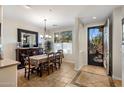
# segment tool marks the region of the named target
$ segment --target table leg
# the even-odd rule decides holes
[[[42,75],[42,70],[43,72],[42,65],[42,64],[40,64],[40,78]]]

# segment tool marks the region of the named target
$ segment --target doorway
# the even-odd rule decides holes
[[[104,50],[103,52],[104,48],[104,44],[103,46],[104,37],[103,39],[104,35],[103,34],[104,30],[104,26],[97,26],[93,27],[89,27],[88,30],[88,65],[103,66],[101,67],[105,66],[103,64],[103,58]]]

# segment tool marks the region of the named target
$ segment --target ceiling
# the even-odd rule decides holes
[[[3,10],[4,12],[4,16],[13,20],[15,20],[24,21],[35,25],[40,27],[43,26],[44,26],[44,19],[47,19],[47,26],[49,29],[52,28],[59,28],[63,27],[72,26],[74,25],[75,19],[77,17],[79,17],[84,24],[86,23],[90,23],[95,21],[101,21],[105,20],[106,17],[112,13],[112,10],[117,7],[119,7],[120,6],[110,5],[109,6],[105,5],[106,6],[99,5],[95,6],[97,5],[63,5],[32,5],[28,6],[29,8],[24,7],[26,6],[21,5],[18,5],[14,6],[4,6]],[[96,17],[96,19],[91,18],[93,17]]]

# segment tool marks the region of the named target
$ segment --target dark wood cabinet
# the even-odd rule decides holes
[[[27,56],[39,55],[43,54],[43,49],[41,48],[17,48],[16,51],[16,60],[22,63],[18,65],[18,69],[24,68],[24,63],[25,65],[24,60]]]

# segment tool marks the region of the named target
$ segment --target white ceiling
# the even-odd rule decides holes
[[[118,7],[120,6],[109,5],[111,6],[104,6],[98,5],[100,6],[86,5],[69,5],[65,6],[67,5],[62,6],[60,5],[33,5],[29,6],[32,8],[28,9],[26,8],[22,5],[17,5],[15,6],[4,6],[4,16],[11,19],[16,20],[24,21],[29,23],[29,22],[33,24],[42,27],[40,26],[44,26],[44,22],[43,21],[46,17],[47,21],[47,27],[51,28],[55,28],[56,27],[52,25],[58,25],[58,27],[65,27],[74,25],[75,19],[76,17],[80,17],[83,23],[90,23],[96,21],[101,21],[105,20],[106,17],[111,13],[114,8]],[[96,18],[96,20],[95,20],[91,18],[95,16]]]

